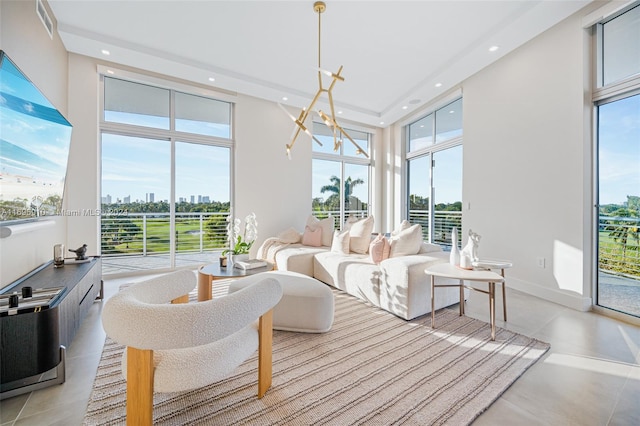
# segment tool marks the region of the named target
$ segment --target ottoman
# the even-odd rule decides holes
[[[315,279],[299,273],[286,271],[271,271],[245,277],[232,281],[229,287],[228,293],[237,291],[266,276],[273,278],[280,282],[283,292],[282,298],[274,308],[273,319],[273,328],[278,330],[313,333],[320,333],[329,331],[332,325],[334,317],[334,298],[333,293],[327,285]]]

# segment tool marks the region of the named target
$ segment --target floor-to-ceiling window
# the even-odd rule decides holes
[[[640,317],[640,6],[636,2],[635,7],[625,10],[596,26],[597,46],[597,85],[594,91],[596,126],[597,165],[596,180],[597,213],[594,226],[597,246],[596,303],[600,306]]]
[[[462,220],[462,99],[458,99],[407,125],[406,127],[407,167],[407,218],[411,223],[421,223],[425,240],[442,245],[446,248],[451,246],[451,232],[453,227],[461,230]]]
[[[103,76],[102,116],[101,123],[102,181],[101,249],[105,274],[137,270],[173,268],[198,264],[211,257],[211,252],[224,248],[226,239],[226,218],[229,212],[231,188],[231,104],[214,98],[119,78]]]
[[[344,129],[354,141],[369,157],[368,158],[358,152],[358,148],[344,135],[339,130],[336,137],[339,145],[335,146],[333,132],[325,124],[313,122],[313,134],[321,142],[322,146],[314,143],[312,171],[312,207],[314,215],[321,218],[331,215],[335,218],[336,228],[340,229],[341,224],[350,216],[359,217],[366,217],[370,212],[370,155],[371,137],[369,133],[362,131],[350,129]]]

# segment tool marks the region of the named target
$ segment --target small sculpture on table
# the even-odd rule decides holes
[[[469,239],[467,244],[460,252],[460,267],[467,269],[472,269],[472,262],[478,260],[478,247],[481,236],[469,229]]]
[[[76,255],[75,261],[81,260],[85,260],[87,259],[86,254],[87,248],[87,244],[83,244],[82,246],[74,250],[75,249],[69,249],[70,252],[74,252]]]

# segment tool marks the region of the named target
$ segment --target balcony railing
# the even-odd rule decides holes
[[[101,221],[101,241],[102,255],[106,257],[114,256],[162,254],[170,253],[170,213],[128,213],[124,215],[103,215]],[[221,250],[227,246],[227,221],[228,212],[216,212],[202,213],[176,213],[175,230],[176,252],[181,253],[191,253]]]
[[[462,237],[461,233],[462,225],[462,212],[458,211],[434,211],[434,217],[433,236],[430,242],[443,246],[443,248],[448,249],[452,246],[451,235],[453,227],[458,228],[458,246],[461,246]],[[430,212],[426,210],[410,210],[408,221],[414,224],[422,224],[423,236],[425,241],[429,241],[429,220]]]
[[[169,231],[169,213],[129,213],[125,215],[102,215],[101,232],[102,256],[114,256],[161,254],[169,253],[170,244]],[[633,277],[640,277],[640,218],[599,216],[599,269]],[[228,212],[215,212],[211,213],[176,213],[176,253],[200,253],[225,249],[227,242],[226,220]],[[454,226],[461,230],[462,213],[457,211],[436,211],[434,217],[434,229],[432,242],[447,247],[451,247],[451,231]],[[419,210],[410,210],[409,215],[409,222],[422,224],[424,239],[429,241],[429,211]],[[331,215],[336,219],[335,227],[339,229],[339,211],[314,212],[319,219]],[[369,213],[365,210],[346,211],[346,216],[364,217]],[[459,231],[459,247],[463,237]]]
[[[603,216],[599,216],[599,242],[598,246],[599,254],[599,270],[640,279],[640,218]]]

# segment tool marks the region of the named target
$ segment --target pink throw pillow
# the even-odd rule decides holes
[[[318,227],[319,228],[313,229],[306,225],[304,233],[302,237],[302,244],[308,246],[318,247],[322,246],[322,228]]]
[[[377,264],[386,259],[389,258],[390,252],[390,243],[382,234],[378,234],[378,235],[371,243],[369,247],[370,258],[373,262]]]

